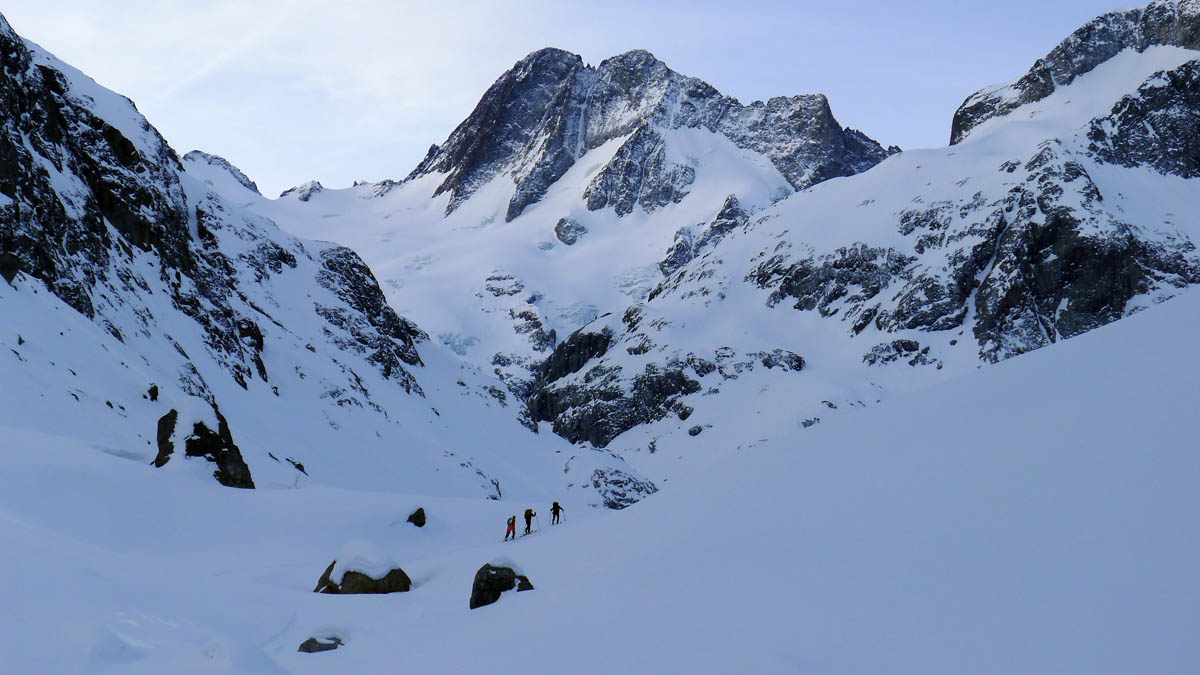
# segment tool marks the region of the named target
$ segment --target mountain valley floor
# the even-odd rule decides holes
[[[1195,452],[1200,366],[1193,354],[1200,294],[1193,291],[1120,322],[913,395],[902,396],[742,453],[621,512],[566,504],[567,523],[550,527],[548,505],[404,495],[327,488],[231,490],[186,472],[163,474],[77,439],[6,428],[8,459],[0,480],[0,537],[9,584],[0,631],[0,658],[7,672],[823,672],[1183,672],[1199,660],[1200,548],[1193,534],[1200,519],[1200,456]],[[409,593],[369,596],[314,595],[312,585],[331,559],[399,563],[415,582]],[[535,591],[506,594],[494,605],[468,610],[472,574],[489,561],[512,561],[531,578]],[[530,505],[545,516],[539,535],[501,543],[505,519]],[[310,636],[337,636],[345,643],[335,651],[309,655],[295,651]],[[420,530],[404,520],[416,505],[425,507],[430,522]]]

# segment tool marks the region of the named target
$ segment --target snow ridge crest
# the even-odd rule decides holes
[[[1059,87],[1067,86],[1077,77],[1087,73],[1127,48],[1142,52],[1153,46],[1176,46],[1191,49],[1200,49],[1200,0],[1156,0],[1143,7],[1109,12],[1094,19],[1078,29],[1032,66],[1029,72],[1013,83],[981,90],[969,96],[954,114],[950,141],[952,145],[961,142],[974,127],[991,118],[1005,115],[1019,107],[1048,97]]]

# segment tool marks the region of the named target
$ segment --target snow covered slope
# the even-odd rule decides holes
[[[229,187],[256,196],[254,183],[221,159],[192,152],[185,163],[201,165],[230,184],[215,187],[195,177],[131,103],[18,36],[0,18],[0,154],[6,158],[0,170],[0,310],[3,314],[0,419],[6,426],[59,433],[111,453],[169,470],[201,471],[232,487],[321,484],[497,498],[506,490],[535,495],[562,494],[568,483],[591,492],[594,502],[616,504],[654,490],[602,451],[557,455],[566,445],[549,437],[535,438],[519,425],[502,388],[437,347],[430,350],[426,333],[389,307],[371,272],[350,249],[297,239],[213,189]],[[609,489],[609,477],[631,487]]]
[[[473,113],[405,179],[332,191],[312,182],[288,191],[277,200],[261,199],[206,162],[186,164],[224,194],[302,236],[338,241],[360,252],[379,277],[392,305],[430,332],[432,339],[504,380],[515,399],[525,399],[536,367],[565,336],[602,314],[641,300],[662,279],[661,260],[673,241],[719,213],[732,193],[746,212],[759,210],[795,191],[829,178],[864,171],[891,153],[856,131],[840,127],[823,95],[780,97],[744,105],[699,80],[679,75],[645,51],[633,51],[587,67],[578,56],[552,48],[532,53],[501,76],[485,94]]]
[[[955,117],[954,146],[896,154],[876,147],[852,162],[854,137],[808,97],[789,98],[798,116],[772,117],[781,100],[741,107],[700,82],[675,74],[644,52],[631,52],[591,68],[558,49],[535,52],[499,79],[472,115],[405,180],[332,191],[310,184],[270,201],[239,187],[227,193],[305,236],[335,240],[359,250],[382,280],[390,303],[467,362],[502,379],[529,425],[578,445],[612,450],[657,483],[686,473],[702,462],[904,392],[1081,334],[1158,302],[1200,281],[1197,209],[1200,171],[1199,16],[1194,1],[1169,1],[1100,17],[1069,37],[1019,81],[971,96]],[[1035,93],[1030,81],[1050,81]]]
[[[1195,3],[1188,0],[1122,13],[1071,39],[1053,54],[1100,54],[1034,97],[1015,83],[968,100],[1000,102],[962,126],[953,147],[893,154],[835,122],[819,96],[741,105],[635,51],[590,69],[559,50],[537,52],[500,80],[474,114],[406,180],[330,191],[314,181],[269,201],[227,160],[194,151],[180,159],[131,105],[0,24],[0,429],[0,543],[10,583],[0,615],[0,662],[6,672],[1186,672],[1199,660],[1196,423],[1199,283],[1200,71]],[[364,597],[312,593],[321,570],[380,572],[399,564],[413,580],[409,592]],[[471,611],[471,579],[486,562],[512,563],[535,587]],[[555,500],[567,506],[567,523],[501,543],[505,517]],[[296,651],[308,637],[339,638],[340,648],[317,655]],[[297,236],[353,243],[376,273],[349,249]],[[429,521],[419,529],[406,519],[420,505]]]
[[[605,315],[559,344],[546,363],[565,367],[544,369],[529,400],[533,419],[549,422],[565,438],[613,448],[657,481],[671,474],[673,459],[732,451],[797,426],[808,427],[846,408],[864,405],[1078,335],[1162,301],[1200,280],[1200,180],[1200,51],[1170,45],[1122,51],[1048,96],[978,125],[962,142],[948,148],[906,151],[864,173],[815,185],[755,214],[726,213],[694,232],[695,245],[643,302]]]
[[[1193,535],[1200,512],[1200,457],[1194,450],[1200,371],[1194,352],[1200,294],[1189,293],[1069,341],[761,445],[623,511],[580,509],[569,500],[566,523],[512,543],[500,543],[504,517],[524,506],[522,502],[448,499],[332,489],[234,491],[178,474],[165,475],[58,436],[4,428],[9,450],[0,480],[0,543],[13,584],[0,617],[0,649],[8,672],[236,673],[342,672],[803,672],[848,673],[1074,672],[1149,673],[1187,672],[1198,660],[1199,548]],[[413,591],[381,596],[330,596],[311,592],[330,559],[395,560],[414,580]],[[503,596],[496,605],[468,610],[471,581],[479,565],[509,559],[528,574],[536,590]],[[309,636],[339,636],[344,646],[320,655],[295,651]],[[417,504],[425,507],[431,521],[420,530],[403,521]]]

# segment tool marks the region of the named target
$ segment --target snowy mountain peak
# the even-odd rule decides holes
[[[968,97],[954,114],[951,133],[951,145],[959,143],[976,127],[988,119],[1005,115],[1024,105],[1042,100],[1126,49],[1142,52],[1153,46],[1173,46],[1200,50],[1200,0],[1156,0],[1143,7],[1114,11],[1099,16],[1078,29],[1032,66],[1029,72],[1014,82],[982,90]]]
[[[302,202],[307,202],[314,195],[324,190],[324,186],[318,180],[310,180],[300,185],[289,188],[281,192],[280,198],[289,197],[293,197]]]
[[[514,185],[504,219],[512,220],[533,204],[584,155],[616,139],[624,139],[600,176],[588,187],[589,210],[615,206],[620,216],[629,213],[636,204],[649,209],[679,200],[695,178],[693,168],[673,159],[663,132],[682,128],[707,131],[728,138],[736,147],[765,155],[796,190],[830,178],[864,171],[891,153],[859,132],[850,132],[838,125],[823,95],[780,97],[744,106],[701,80],[677,74],[646,50],[633,50],[602,61],[598,66],[585,66],[580,56],[557,49],[542,49],[522,59],[491,86],[470,116],[439,146],[435,146],[408,179],[434,174],[442,176],[432,196],[448,193],[447,214],[496,177],[509,175]]]
[[[248,190],[262,196],[255,182],[248,177],[245,173],[222,157],[197,150],[193,150],[183,156],[182,160],[187,166],[190,162],[199,165],[206,165],[214,168],[219,171],[223,171],[231,177],[239,184]]]
[[[1186,286],[1200,284],[1200,222],[1194,214],[1200,187],[1200,50],[1154,44],[1117,52],[1048,94],[983,121],[963,145],[902,153],[868,171],[798,192],[764,209],[740,210],[730,201],[710,221],[679,227],[659,266],[663,278],[641,302],[608,313],[559,342],[545,362],[572,364],[570,373],[535,380],[529,411],[566,438],[614,448],[618,454],[690,452],[714,445],[690,440],[722,433],[727,446],[743,438],[736,429],[716,430],[733,419],[768,420],[763,410],[777,406],[792,425],[807,429],[842,407],[867,405],[894,387],[908,388],[1070,339],[1172,297]],[[1188,6],[1170,4],[1180,14],[1162,17],[1162,25],[1177,33]],[[1072,45],[1080,54],[1108,43],[1092,36]],[[1136,16],[1155,17],[1153,5]]]
[[[660,69],[666,74],[669,70],[666,65],[647,49],[633,49],[600,61],[599,68],[647,68]]]

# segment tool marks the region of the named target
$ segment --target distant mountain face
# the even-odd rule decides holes
[[[637,453],[638,448],[687,452],[688,442],[667,444],[685,427],[698,434],[712,426],[732,426],[723,437],[736,444],[740,426],[763,406],[783,407],[787,416],[806,427],[841,406],[869,404],[887,391],[902,390],[1070,338],[1169,298],[1185,286],[1199,283],[1200,169],[1200,51],[1166,44],[1177,35],[1185,46],[1196,32],[1197,3],[1155,3],[1147,8],[1103,17],[1074,35],[1016,83],[970,99],[956,118],[957,143],[949,148],[906,152],[858,176],[813,187],[752,216],[730,208],[680,240],[664,259],[666,277],[643,302],[595,322],[559,344],[546,363],[571,365],[544,372],[530,398],[532,414],[566,437]],[[1010,98],[1066,54],[1092,61],[1038,96]],[[965,114],[984,99],[999,102],[984,115]],[[737,379],[753,377],[760,391],[748,393]],[[723,325],[729,322],[748,330],[743,336]]]
[[[544,378],[564,368],[546,360],[566,336],[602,315],[644,300],[665,276],[710,247],[730,228],[788,195],[830,179],[861,173],[896,152],[837,122],[824,95],[779,97],[744,105],[701,80],[677,74],[646,51],[631,51],[589,67],[579,56],[557,49],[542,49],[519,61],[490,87],[470,116],[405,179],[330,191],[310,183],[288,191],[275,201],[244,195],[250,208],[306,236],[334,239],[366,253],[394,306],[419,319],[437,342],[501,381],[508,394],[523,405],[522,421],[533,430],[546,415],[528,404]]]
[[[585,66],[580,56],[556,49],[543,49],[528,55],[495,82],[471,114],[441,146],[434,146],[409,178],[435,174],[441,179],[433,195],[449,193],[448,212],[455,208],[499,174],[509,174],[516,185],[504,215],[509,222],[544,195],[580,157],[618,138],[622,143],[603,170],[594,175],[584,191],[588,210],[613,207],[619,215],[629,214],[636,205],[649,210],[681,200],[695,179],[695,166],[670,159],[662,132],[682,128],[706,130],[726,137],[738,147],[764,154],[796,190],[827,179],[862,172],[892,153],[859,132],[841,127],[834,118],[824,95],[779,97],[745,106],[702,81],[676,73],[644,50],[633,51],[605,60],[598,67]]]
[[[1143,7],[1109,12],[1085,24],[1036,63],[1023,77],[1009,84],[980,91],[967,98],[954,115],[951,133],[951,144],[960,143],[974,127],[989,119],[1007,114],[1022,106],[1042,100],[1125,50],[1133,50],[1140,53],[1157,46],[1175,46],[1190,49],[1200,49],[1200,4],[1192,0],[1158,0]]]
[[[127,99],[114,94],[20,37],[0,17],[0,301],[4,323],[0,416],[17,427],[57,428],[113,455],[171,471],[205,468],[220,482],[233,487],[292,486],[312,479],[327,484],[498,497],[524,480],[554,495],[570,480],[602,502],[620,506],[654,488],[604,452],[568,458],[534,460],[519,470],[490,468],[497,449],[482,442],[525,434],[491,382],[443,358],[423,359],[429,336],[389,306],[369,267],[349,248],[295,239],[267,218],[244,210],[242,194],[259,198],[254,182],[222,158],[194,151],[181,160]],[[523,441],[533,455],[546,445]]]
[[[435,324],[438,340],[501,377],[526,406],[527,423],[584,446],[607,447],[658,480],[675,474],[680,461],[700,460],[874,401],[1086,332],[1199,283],[1197,187],[1196,2],[1156,2],[1144,8],[1105,15],[1076,32],[1016,82],[972,95],[954,117],[952,147],[895,154],[834,123],[822,96],[795,97],[742,106],[638,51],[590,67],[561,50],[536,51],[499,79],[472,115],[403,182],[358,187],[344,198],[315,198],[305,209],[323,219],[292,217],[312,237],[324,231],[364,251],[385,277],[392,302]],[[458,309],[445,324],[413,298],[440,286]],[[263,210],[299,206],[284,199]],[[342,229],[337,219],[369,224]]]
[[[409,483],[491,495],[576,489],[611,507],[625,506],[707,460],[846,412],[1092,330],[1199,283],[1200,63],[1195,0],[1106,14],[1078,31],[1017,81],[970,96],[954,117],[951,147],[901,152],[837,124],[823,95],[804,95],[743,104],[637,50],[591,66],[563,50],[543,49],[521,60],[488,90],[472,114],[405,179],[330,190],[314,180],[266,200],[247,176],[221,158],[193,151],[180,160],[130,105],[7,32],[4,129],[0,208],[16,224],[0,232],[0,269],[16,290],[0,299],[27,308],[27,332],[36,332],[43,286],[85,318],[105,347],[143,364],[136,378],[122,368],[97,371],[141,395],[150,379],[170,383],[158,396],[204,405],[142,405],[137,427],[165,467],[179,451],[209,458],[225,482],[240,482],[230,446],[255,449],[247,465],[295,470],[288,457],[336,482]],[[43,377],[33,365],[9,366],[31,383]],[[109,398],[86,417],[106,424]],[[292,238],[296,236],[336,241],[349,249]],[[280,458],[279,445],[304,449]]]

